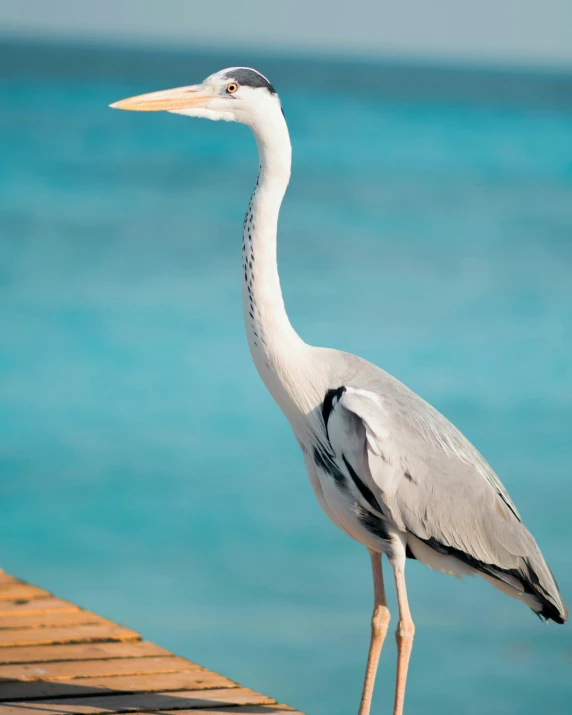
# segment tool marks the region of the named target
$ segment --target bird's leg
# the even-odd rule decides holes
[[[411,616],[408,603],[404,571],[404,557],[393,564],[400,617],[396,633],[398,653],[395,697],[393,715],[402,715],[403,711],[404,700],[408,667],[412,647],[415,628]]]
[[[379,658],[388,627],[390,616],[386,602],[381,559],[381,554],[369,550],[372,566],[374,593],[374,605],[371,624],[371,638],[363,689],[359,712],[359,715],[369,715],[371,702]]]

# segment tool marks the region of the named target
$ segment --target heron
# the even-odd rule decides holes
[[[303,454],[310,483],[321,507],[339,529],[368,548],[373,579],[373,608],[368,656],[358,715],[369,715],[378,663],[390,620],[381,561],[385,555],[393,572],[399,615],[396,633],[397,661],[393,715],[402,715],[409,664],[415,629],[408,603],[405,574],[406,559],[415,559],[434,569],[456,577],[478,575],[508,595],[525,603],[543,620],[563,624],[568,614],[554,577],[503,484],[475,447],[439,412],[394,377],[361,357],[334,349],[313,346],[305,343],[290,324],[282,296],[277,263],[277,236],[279,212],[291,175],[291,142],[279,95],[266,77],[250,67],[231,67],[210,75],[202,83],[135,96],[112,104],[113,108],[138,111],[164,111],[194,117],[243,123],[253,131],[259,151],[259,173],[245,216],[242,235],[242,289],[244,318],[249,348],[258,373],[289,422]]]

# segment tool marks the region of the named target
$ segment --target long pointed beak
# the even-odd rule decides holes
[[[210,100],[214,98],[213,93],[202,85],[192,85],[140,95],[118,101],[110,105],[111,108],[134,111],[168,111],[197,108],[206,108]]]

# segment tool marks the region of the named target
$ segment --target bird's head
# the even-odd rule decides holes
[[[200,84],[170,89],[137,96],[122,100],[110,105],[113,108],[136,111],[166,111],[193,117],[239,122],[254,127],[259,121],[281,109],[279,98],[271,84],[262,74],[250,68],[236,67],[222,70],[208,77]]]

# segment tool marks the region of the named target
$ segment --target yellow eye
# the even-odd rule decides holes
[[[227,93],[232,94],[236,92],[238,88],[238,85],[235,83],[230,83],[227,87],[226,89]]]

